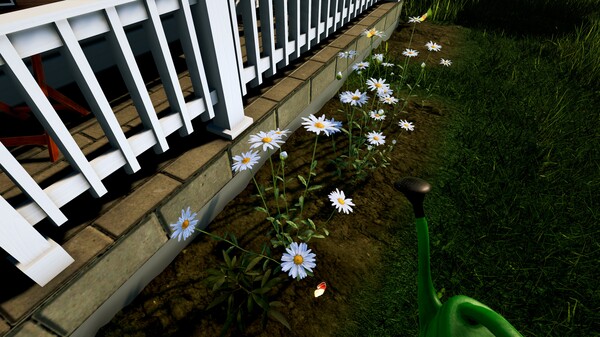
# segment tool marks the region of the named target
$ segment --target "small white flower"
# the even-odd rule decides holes
[[[375,36],[380,37],[384,37],[385,34],[382,32],[374,28],[370,28],[372,29],[366,30],[362,34],[368,38],[371,38]]]
[[[414,57],[418,56],[419,52],[415,50],[411,49],[406,49],[401,53],[404,55],[408,57]]]
[[[414,16],[416,17],[409,17],[408,23],[420,23],[422,22],[419,16]]]
[[[328,120],[327,120],[330,124],[329,128],[328,126],[328,131],[332,134],[339,132],[341,132],[342,125],[343,125],[341,121],[337,121],[332,118]]]
[[[181,239],[186,240],[193,233],[198,222],[195,218],[197,215],[197,213],[191,213],[190,207],[188,207],[187,210],[182,210],[181,215],[178,220],[178,222],[174,224],[170,224],[174,232],[171,234],[171,238],[177,237],[178,241],[181,241]]]
[[[425,44],[429,51],[439,52],[441,50],[442,46],[432,41],[430,41]]]
[[[234,164],[232,165],[232,169],[236,172],[242,171],[248,169],[252,169],[252,166],[257,163],[260,158],[258,155],[258,151],[249,151],[233,157]]]
[[[388,87],[389,88],[382,88],[377,91],[377,95],[381,98],[387,97],[393,95],[393,90]]]
[[[280,136],[281,137],[288,137],[286,136],[292,132],[288,129],[281,130],[278,128],[275,130],[270,131],[275,134]]]
[[[338,211],[339,212],[343,212],[346,214],[348,214],[353,211],[351,206],[355,206],[355,205],[350,198],[346,198],[344,192],[336,188],[336,190],[330,193],[328,196],[333,205]]]
[[[340,101],[343,103],[348,103],[354,106],[359,105],[357,106],[361,106],[366,103],[369,97],[364,93],[360,92],[357,88],[356,92],[346,91],[340,94]]]
[[[395,145],[397,144],[397,140],[395,138],[393,141],[392,139],[392,144]]]
[[[381,63],[383,65],[381,66],[388,67],[392,67],[396,64],[392,63],[385,62]]]
[[[395,105],[398,101],[398,99],[392,96],[386,96],[384,97],[380,97],[380,101],[383,103],[391,105]]]
[[[370,144],[376,146],[383,145],[385,142],[386,135],[385,137],[381,132],[377,132],[373,131],[367,134],[367,138]]]
[[[414,131],[414,126],[412,122],[409,122],[405,120],[400,120],[399,125],[402,129],[409,131]]]
[[[369,67],[369,62],[360,62],[353,65],[353,70],[357,71],[363,70]]]
[[[354,50],[347,50],[349,51],[340,52],[338,53],[338,57],[344,59],[350,59],[354,58],[357,54],[358,53]]]
[[[366,83],[371,91],[377,91],[381,89],[388,88],[389,88],[389,84],[386,84],[385,81],[387,80],[383,79],[379,78],[380,79],[371,78],[367,80]]]
[[[271,149],[279,148],[281,143],[285,142],[281,139],[281,135],[271,131],[267,133],[262,131],[257,134],[250,136],[249,143],[251,144],[250,149],[253,149],[262,146],[262,150],[266,152]]]
[[[383,61],[383,59],[384,55],[379,53],[380,54],[374,54],[372,57],[372,59],[376,61],[378,63],[382,63]]]
[[[384,110],[382,109],[378,109],[380,110],[374,111],[376,110],[370,111],[370,117],[378,121],[383,121],[385,118]]]
[[[306,243],[300,243],[293,242],[286,250],[281,259],[282,272],[289,272],[288,275],[299,280],[304,278],[308,275],[306,271],[312,272],[312,268],[316,267],[315,259],[316,255],[308,248]]]
[[[316,118],[312,113],[308,118],[304,117],[301,118],[305,121],[302,123],[307,131],[315,132],[318,136],[322,131],[327,137],[333,132],[334,127],[330,121],[325,118],[325,115],[320,116],[322,117]]]
[[[367,145],[367,150],[369,151],[373,150],[373,146],[369,145]]]
[[[440,63],[441,64],[448,67],[451,66],[452,62],[451,60],[448,60],[441,58]]]

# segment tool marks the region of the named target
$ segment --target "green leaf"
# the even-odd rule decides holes
[[[254,258],[250,261],[250,262],[246,267],[245,272],[247,272],[256,266],[256,265],[262,258],[262,256],[258,256]]]
[[[317,238],[322,239],[326,237],[320,234],[315,234],[311,236],[314,238]]]
[[[305,178],[300,175],[298,175],[298,177],[299,181],[303,184],[302,185],[306,187],[307,186],[307,182],[306,182]]]
[[[265,214],[269,214],[269,212],[263,207],[256,206],[254,209],[257,211],[267,213]]]
[[[326,236],[329,236],[329,231],[327,229],[323,228],[323,232],[324,232]]]
[[[287,221],[287,224],[291,226],[292,228],[297,229],[299,228],[297,224],[295,222],[291,221]]]
[[[322,188],[322,185],[312,185],[314,186],[310,186],[308,189],[308,191],[318,190]]]
[[[261,297],[254,293],[251,293],[251,295],[254,300],[263,310],[268,311],[269,309],[269,304]]]
[[[272,270],[270,269],[268,269],[265,273],[261,283],[261,287],[265,287],[265,285],[267,281],[271,274]]]
[[[256,289],[252,291],[252,293],[261,295],[266,293],[272,289],[270,288],[265,287],[257,289]]]
[[[209,310],[214,307],[222,303],[228,298],[229,294],[230,293],[223,293],[214,299],[206,308],[206,310]]]
[[[249,313],[252,312],[254,306],[254,302],[252,297],[250,296],[248,296],[247,301],[247,309]]]
[[[215,291],[221,287],[221,286],[225,281],[226,277],[223,275],[222,277],[215,279],[215,281],[213,285],[212,290]]]
[[[228,254],[224,249],[222,252],[224,260],[226,264],[229,269],[232,269],[232,265],[231,260]]]
[[[268,311],[268,316],[273,319],[279,322],[289,329],[290,331],[291,329],[290,325],[284,316],[280,312],[273,309],[272,309]]]
[[[317,160],[313,160],[311,163],[310,169],[311,171],[315,169],[317,165]]]

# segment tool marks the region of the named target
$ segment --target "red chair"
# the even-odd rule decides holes
[[[44,93],[50,100],[56,110],[70,110],[85,116],[90,113],[87,109],[83,107],[55,89],[49,86],[45,82],[45,77],[42,63],[42,59],[40,55],[35,55],[31,57],[33,74],[40,87]],[[49,154],[51,162],[55,162],[59,156],[59,150],[55,143],[45,130],[42,134],[5,137],[0,137],[0,141],[7,147],[27,145],[44,145],[48,147]],[[21,120],[27,119],[30,115],[31,111],[30,107],[26,106],[11,107],[4,103],[0,102],[0,112],[6,113]]]

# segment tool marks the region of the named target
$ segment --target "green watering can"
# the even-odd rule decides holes
[[[406,177],[395,183],[395,188],[402,192],[413,206],[416,219],[418,242],[418,296],[419,324],[420,328],[419,337],[485,337],[489,336],[504,337],[523,337],[505,318],[485,305],[471,298],[461,295],[452,297],[444,303],[439,300],[431,278],[428,227],[424,212],[423,205],[425,194],[431,190],[431,184],[421,179],[413,177]]]

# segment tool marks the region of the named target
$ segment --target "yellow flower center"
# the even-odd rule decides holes
[[[382,87],[382,84],[380,83],[375,83],[375,87],[380,88]]]
[[[271,138],[267,136],[267,137],[262,138],[262,141],[265,143],[270,143],[272,140],[272,138]]]
[[[241,162],[244,164],[246,164],[250,162],[250,158],[248,157],[244,157],[246,158],[243,158]]]
[[[358,101],[360,98],[360,96],[354,95],[353,97],[352,95],[352,100]]]
[[[378,118],[382,116],[379,114],[375,114],[375,118],[376,116]]]
[[[303,262],[303,257],[300,255],[295,255],[293,261],[296,265],[301,265]]]
[[[379,141],[379,137],[378,136],[374,136],[373,139],[377,141],[378,139]]]
[[[189,225],[190,223],[188,219],[187,219],[183,221],[182,226],[181,224],[182,229],[186,229]]]
[[[317,128],[322,129],[326,126],[324,124],[320,122],[317,122],[313,125]]]
[[[341,198],[338,198],[337,200],[339,204],[343,205],[345,204],[345,200]]]

